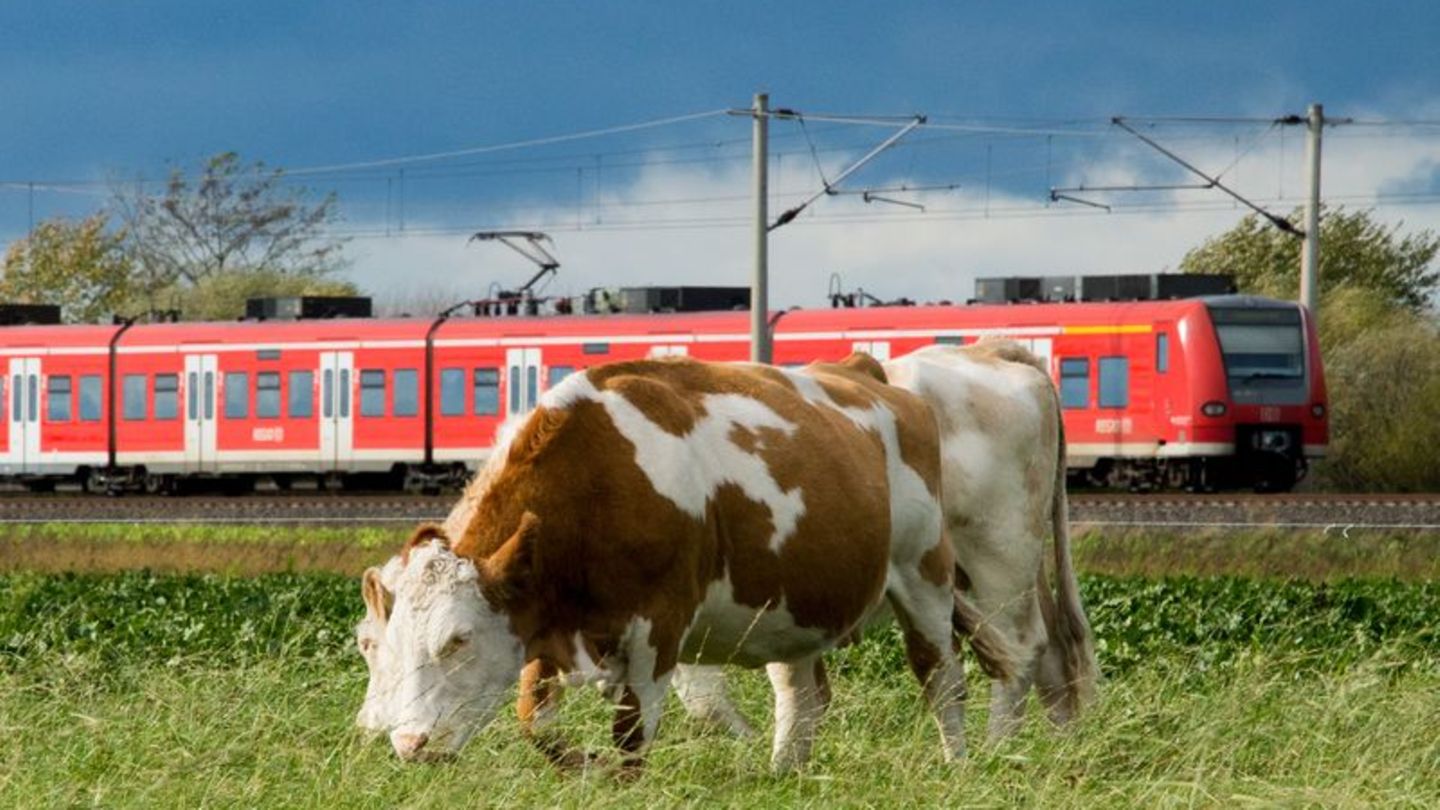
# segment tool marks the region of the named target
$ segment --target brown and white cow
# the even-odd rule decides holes
[[[989,732],[992,739],[1012,733],[1022,721],[1025,702],[1033,684],[1057,724],[1070,720],[1093,695],[1098,674],[1093,637],[1082,606],[1069,546],[1064,433],[1057,393],[1041,361],[1014,341],[989,339],[968,347],[932,346],[887,362],[884,369],[892,384],[915,393],[932,407],[941,433],[945,522],[959,566],[958,583],[979,609],[985,622],[1004,636],[1017,660],[1015,672],[993,680]],[[1047,534],[1053,536],[1055,593],[1046,580],[1044,560]]]
[[[649,360],[599,367],[569,378],[543,396],[539,408],[499,446],[483,474],[484,493],[466,530],[450,544],[439,527],[422,528],[403,553],[382,644],[395,682],[388,709],[392,744],[403,759],[422,759],[454,752],[490,718],[527,660],[561,672],[591,672],[609,683],[617,700],[615,741],[636,757],[654,737],[666,685],[678,663],[765,665],[777,695],[773,766],[786,770],[804,763],[825,701],[819,654],[844,640],[887,601],[902,624],[910,664],[937,719],[947,759],[963,755],[963,674],[953,654],[954,559],[941,527],[939,440],[930,410],[913,396],[885,385],[879,365],[864,356],[795,372],[757,366]],[[525,684],[521,703],[540,709],[550,702],[543,678]]]
[[[942,431],[946,522],[956,551],[959,578],[981,606],[966,621],[998,631],[1019,654],[1014,673],[998,672],[992,687],[991,737],[1004,736],[1019,726],[1028,689],[1034,683],[1056,722],[1068,721],[1093,694],[1097,674],[1092,637],[1080,602],[1069,548],[1064,483],[1064,436],[1056,397],[1039,360],[1011,341],[989,340],[968,348],[934,347],[885,364],[891,381],[923,397],[938,416]],[[751,733],[748,723],[729,701],[719,667],[681,665],[672,681],[688,713],[742,736]],[[376,731],[389,727],[376,712],[385,689],[378,684],[374,655],[381,627],[374,620],[384,610],[381,590],[375,592],[359,632],[360,647],[371,667],[371,682],[359,723]],[[452,534],[463,531],[487,485],[481,476],[471,483],[444,526]],[[1045,534],[1052,534],[1057,592],[1053,597],[1044,577]],[[538,661],[526,674],[528,682],[539,678]],[[366,574],[378,584],[379,568]]]

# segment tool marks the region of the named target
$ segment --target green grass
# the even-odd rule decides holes
[[[354,575],[398,550],[414,526],[408,523],[346,527],[312,525],[80,524],[37,523],[0,525],[0,571],[87,572],[99,573],[143,569],[171,572],[208,571],[237,575],[299,571],[329,571]],[[1088,531],[1075,533],[1075,557],[1078,570],[1117,576],[1227,575],[1273,579],[1335,580],[1358,577],[1393,578],[1415,582],[1440,579],[1440,532],[1415,532],[1286,530],[1272,528],[1238,532]]]
[[[1394,578],[1415,582],[1440,580],[1440,531],[1295,530],[1279,528],[1259,528],[1240,531],[1157,531],[1152,529],[1125,531],[1088,531],[1075,533],[1074,554],[1077,567],[1083,571],[1116,575],[1172,576],[1177,575],[1228,575],[1273,579],[1323,581],[1357,577]]]
[[[1386,581],[1281,584],[1238,578],[1147,579],[1086,576],[1082,582],[1108,676],[1100,702],[1074,727],[1058,734],[1036,717],[1017,737],[993,748],[980,744],[985,717],[984,679],[972,672],[968,762],[946,767],[893,628],[874,631],[860,645],[829,656],[836,695],[809,769],[799,777],[777,778],[767,773],[768,741],[736,741],[710,733],[686,721],[672,703],[646,773],[634,783],[557,774],[521,740],[508,715],[470,743],[456,763],[440,766],[403,766],[383,740],[367,740],[351,728],[366,676],[348,634],[360,611],[355,580],[335,575],[175,576],[134,573],[115,576],[0,575],[0,807],[103,806],[440,806],[513,805],[619,807],[688,805],[935,806],[945,805],[1148,806],[1264,804],[1434,806],[1440,802],[1440,586]],[[586,745],[602,747],[610,722],[599,697],[588,691],[571,695],[561,726]],[[744,710],[764,728],[770,715],[768,685],[758,672],[737,672],[733,681]]]

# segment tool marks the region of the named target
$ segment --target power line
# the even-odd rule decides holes
[[[388,158],[375,160],[307,167],[286,171],[288,175],[299,176],[401,165],[541,146],[625,133],[725,115],[727,111],[722,109],[663,118],[629,124],[553,136],[445,151]]]

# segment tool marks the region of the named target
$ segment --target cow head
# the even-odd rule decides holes
[[[395,585],[393,609],[386,624],[381,663],[389,668],[393,688],[385,705],[391,741],[397,755],[406,760],[435,760],[454,755],[475,731],[488,724],[519,675],[525,657],[522,641],[512,629],[507,609],[522,592],[528,566],[529,550],[538,520],[527,512],[516,532],[495,552],[479,562],[455,555],[438,527],[422,527],[407,546]]]
[[[383,568],[369,567],[362,576],[362,594],[366,610],[365,616],[355,627],[356,645],[367,666],[369,676],[364,702],[356,717],[356,725],[367,731],[377,733],[386,731],[389,727],[388,700],[394,686],[394,676],[391,656],[380,654],[393,602],[393,592],[402,568],[401,558],[397,555],[389,560]]]

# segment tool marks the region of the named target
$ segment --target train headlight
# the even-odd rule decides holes
[[[1323,418],[1326,412],[1326,406],[1322,403],[1314,403],[1311,408],[1311,412],[1314,417],[1318,419]]]
[[[1211,417],[1217,417],[1224,416],[1227,411],[1227,407],[1223,402],[1215,401],[1211,401],[1202,405],[1201,410],[1203,415]]]

